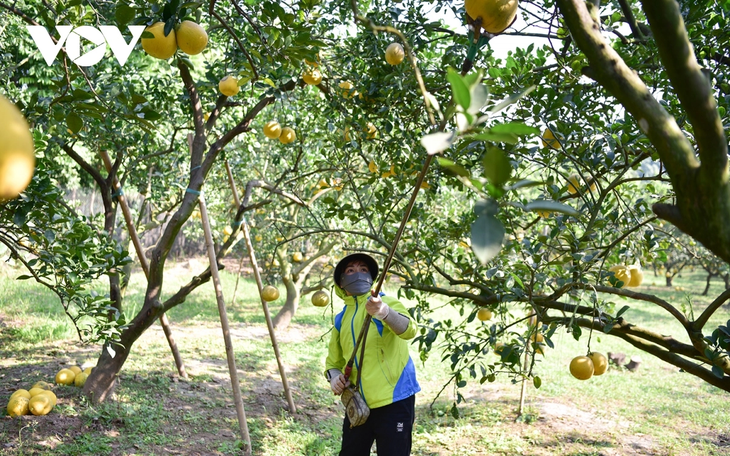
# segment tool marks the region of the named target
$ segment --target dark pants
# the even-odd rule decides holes
[[[407,398],[383,407],[371,409],[368,420],[362,425],[350,429],[350,420],[345,416],[343,425],[342,446],[339,456],[368,456],[374,439],[377,443],[377,456],[410,456],[413,426],[415,418],[415,395]]]

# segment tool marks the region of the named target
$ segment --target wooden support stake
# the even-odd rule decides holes
[[[246,455],[251,455],[251,443],[241,396],[240,385],[238,379],[234,353],[230,333],[229,326],[218,268],[217,262],[207,210],[203,194],[200,194],[199,201],[201,215],[210,264],[211,275],[214,285],[224,339],[230,376],[234,395],[234,399],[238,416],[239,425],[242,438],[246,445],[244,451]]]
[[[273,324],[269,311],[268,304],[261,296],[263,285],[254,250],[251,240],[249,229],[245,217],[242,220],[241,229],[243,233],[252,266],[260,297],[267,325],[282,381],[283,386],[289,407],[290,413],[295,414],[296,409],[288,383],[283,363],[280,354]],[[231,170],[228,162],[226,159],[225,164],[230,186],[232,190],[235,203],[238,208],[240,205],[240,201]]]
[[[136,251],[137,255],[146,278],[149,278],[149,267],[139,238],[135,229],[130,210],[125,198],[121,192],[121,186],[119,180],[115,177],[112,185],[114,193],[118,193],[118,201],[123,213],[126,225]],[[188,378],[183,362],[172,333],[167,316],[163,313],[159,319],[161,325],[171,350],[179,375],[184,378]],[[107,172],[111,172],[112,164],[109,155],[105,150],[101,150],[100,155],[104,163]]]

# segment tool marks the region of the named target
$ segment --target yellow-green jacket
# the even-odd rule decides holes
[[[361,381],[359,389],[368,406],[372,409],[388,405],[416,394],[420,389],[416,376],[415,366],[409,355],[409,345],[407,341],[416,335],[417,327],[403,304],[399,300],[381,294],[381,298],[390,308],[409,319],[409,326],[401,335],[396,335],[387,325],[377,319],[372,319],[366,341]],[[367,313],[365,307],[366,301],[370,293],[358,296],[347,296],[343,290],[335,285],[337,295],[345,301],[344,309],[336,315],[334,328],[331,334],[325,372],[331,369],[338,369],[343,372],[346,364],[352,354],[355,343]],[[360,348],[357,354],[349,380],[354,384],[360,364]]]

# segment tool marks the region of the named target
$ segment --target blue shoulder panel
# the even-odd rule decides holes
[[[341,332],[342,320],[344,316],[344,314],[346,310],[346,306],[344,306],[341,312],[336,315],[334,320],[334,324],[335,330],[336,328],[338,332]]]

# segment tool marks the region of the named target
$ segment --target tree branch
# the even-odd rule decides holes
[[[718,309],[730,299],[730,289],[726,289],[723,293],[718,296],[702,313],[694,322],[694,328],[698,331],[702,329],[709,319],[714,313]]]
[[[647,87],[639,77],[621,58],[603,37],[598,26],[591,17],[583,0],[557,0],[558,5],[577,45],[587,56],[594,78],[605,88],[631,113],[657,150],[674,184],[687,181],[687,170],[698,168],[699,164],[694,155],[694,150],[674,119],[653,97]]]
[[[728,177],[728,145],[710,82],[701,70],[688,37],[686,29],[676,0],[642,0],[642,5],[656,41],[660,57],[668,76],[693,128],[701,162],[701,172],[713,181],[726,182]]]

